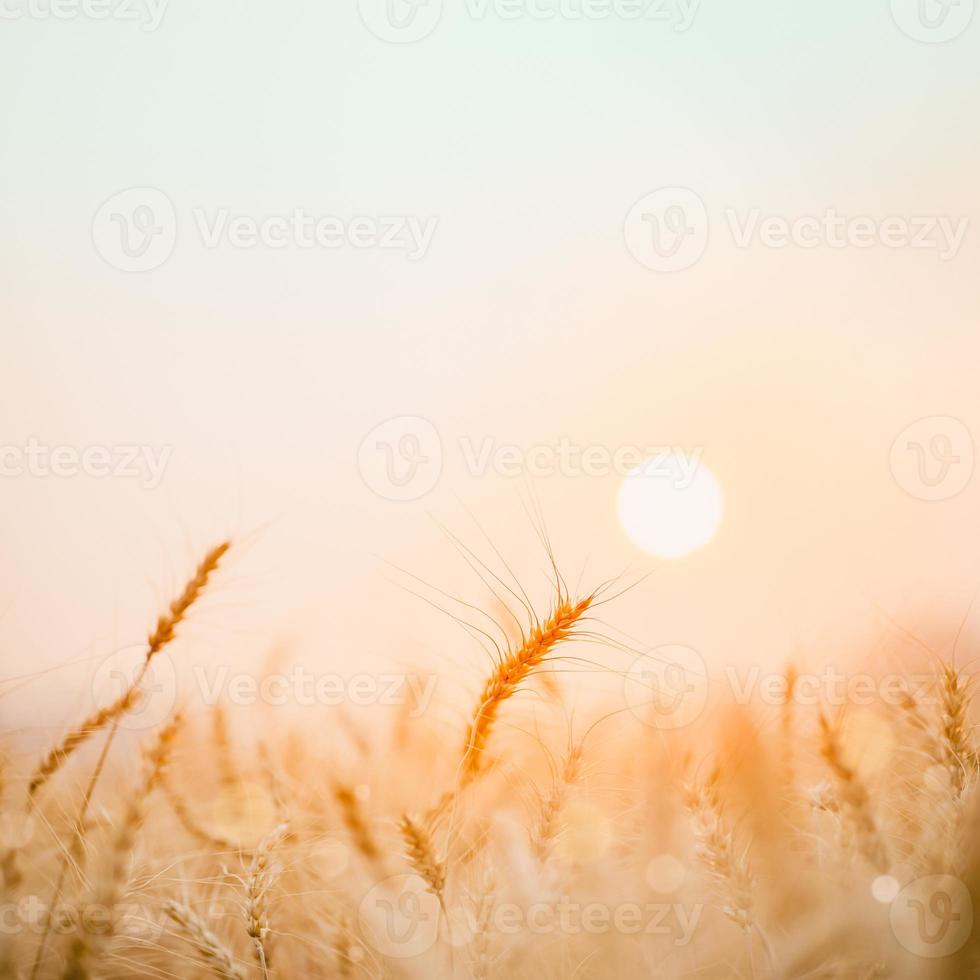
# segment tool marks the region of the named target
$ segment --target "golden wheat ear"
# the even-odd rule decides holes
[[[855,770],[845,761],[838,733],[821,710],[819,717],[821,744],[821,754],[836,779],[838,796],[841,804],[854,829],[859,850],[873,867],[885,874],[890,866],[890,859],[875,817],[870,796],[867,789]]]
[[[951,787],[957,800],[961,797],[964,791],[968,774],[974,769],[974,754],[971,747],[968,734],[969,683],[951,666],[943,665],[940,681],[940,742],[942,758],[948,773]]]
[[[486,748],[502,705],[516,693],[520,687],[555,651],[558,646],[574,637],[576,629],[592,604],[594,596],[590,595],[575,602],[560,591],[555,607],[545,621],[535,625],[520,646],[511,650],[499,662],[485,684],[481,698],[467,732],[460,769],[462,785],[466,785],[480,775],[486,764]]]
[[[407,858],[412,868],[424,881],[428,890],[442,902],[446,876],[445,862],[440,861],[437,856],[434,844],[428,830],[423,822],[406,814],[399,821],[399,830],[405,844]]]
[[[754,904],[755,880],[749,864],[747,852],[737,844],[733,830],[725,814],[719,789],[720,774],[715,770],[705,781],[692,784],[685,789],[685,801],[692,823],[697,855],[718,890],[728,900],[722,912],[746,932],[754,927]]]
[[[246,933],[250,939],[264,980],[268,978],[271,965],[268,938],[270,932],[269,909],[269,893],[282,870],[271,863],[274,852],[285,840],[288,825],[282,823],[272,830],[257,846],[245,879],[246,900],[244,909]]]
[[[238,965],[233,954],[229,949],[208,926],[202,918],[188,906],[174,900],[167,900],[164,905],[164,912],[177,927],[181,936],[193,946],[205,963],[215,975],[223,980],[245,980],[245,973]]]
[[[532,839],[533,846],[540,862],[545,862],[552,853],[561,828],[562,811],[568,796],[578,780],[581,772],[584,749],[583,741],[579,741],[570,747],[552,788],[548,796],[542,799]]]
[[[151,660],[175,638],[177,627],[182,623],[191,607],[197,601],[220,562],[231,546],[231,541],[225,541],[213,548],[205,555],[180,595],[170,603],[168,612],[159,617],[155,628],[149,636],[144,660],[133,682],[113,703],[97,710],[67,734],[60,743],[51,749],[34,772],[28,785],[29,802],[66,762],[73,753],[98,732],[119,719],[134,707],[142,696],[141,684]]]

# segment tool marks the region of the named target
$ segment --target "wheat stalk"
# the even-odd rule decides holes
[[[348,980],[353,974],[352,969],[361,948],[354,935],[352,924],[349,917],[345,911],[340,911],[332,920],[331,936],[337,973],[342,980]]]
[[[795,698],[798,679],[798,673],[795,665],[791,664],[785,670],[785,687],[780,714],[780,725],[782,740],[782,751],[783,777],[787,793],[792,794],[795,785],[796,769],[794,753],[795,729]]]
[[[491,928],[494,916],[496,883],[493,874],[492,867],[488,861],[483,866],[480,874],[478,899],[474,904],[474,922],[475,928],[469,948],[469,957],[472,980],[489,980],[494,964],[491,935]]]
[[[126,879],[128,860],[146,816],[147,800],[162,781],[164,772],[169,762],[174,742],[182,726],[182,716],[178,713],[159,733],[155,741],[145,754],[142,781],[131,797],[114,843],[112,866],[104,896],[104,904],[113,909],[118,899],[119,891]]]
[[[159,783],[181,723],[179,714],[160,731],[152,746],[144,752],[144,774],[139,784],[130,795],[126,809],[113,843],[110,868],[99,890],[97,901],[108,913],[107,928],[96,936],[78,936],[73,942],[62,980],[79,980],[89,975],[88,963],[96,957],[115,933],[118,923],[119,900],[128,878],[129,860],[139,832],[145,818],[147,801]]]
[[[63,853],[60,863],[51,904],[56,904],[60,900],[69,863],[70,854],[79,850],[89,808],[122,717],[134,703],[153,658],[174,638],[176,629],[199,596],[231,544],[226,541],[211,549],[200,563],[181,594],[171,602],[168,612],[159,617],[155,628],[148,638],[144,660],[135,678],[129,687],[106,712],[106,719],[98,727],[111,724],[98,759],[86,787],[76,821],[76,836],[72,849]],[[69,755],[96,730],[87,721],[77,728],[61,745],[71,744],[70,751],[53,750],[47,759],[58,760],[42,767],[29,783],[28,808],[33,801],[37,791],[64,763]],[[50,934],[51,918],[46,923],[36,953],[30,976],[32,980],[36,980]],[[80,732],[86,733],[81,741],[71,738]],[[38,781],[41,769],[45,775]]]

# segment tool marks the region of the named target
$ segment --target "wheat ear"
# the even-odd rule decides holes
[[[868,791],[855,771],[845,762],[837,733],[821,711],[819,718],[821,737],[821,754],[836,778],[838,796],[855,830],[858,844],[861,851],[874,868],[883,873],[887,871],[890,865],[889,857],[875,820]]]
[[[264,980],[269,977],[270,959],[267,939],[270,929],[268,915],[268,893],[278,878],[281,870],[278,866],[270,864],[273,853],[285,838],[287,826],[284,822],[272,830],[259,844],[254,854],[245,879],[246,902],[244,906],[246,931],[252,942],[257,960]]]
[[[719,774],[716,770],[702,783],[689,786],[686,791],[686,805],[692,820],[697,855],[720,891],[729,900],[723,909],[725,915],[747,932],[751,930],[754,920],[754,880],[745,851],[739,849],[724,813],[719,793]]]
[[[438,859],[432,839],[423,822],[406,814],[400,820],[399,829],[406,848],[406,856],[413,870],[422,878],[430,892],[442,903],[446,876],[446,864]]]
[[[200,594],[230,546],[230,542],[223,542],[208,552],[179,597],[171,602],[169,612],[159,617],[155,628],[148,638],[144,660],[133,682],[112,707],[126,705],[116,710],[109,709],[109,714],[104,723],[110,726],[94,768],[85,789],[76,822],[77,832],[72,850],[80,849],[87,813],[104,767],[122,716],[131,706],[130,698],[136,698],[152,659],[174,637],[176,629]],[[31,782],[28,797],[28,808],[33,801],[35,793],[65,761],[67,755],[55,749],[48,757],[57,760],[36,786],[37,773]],[[30,980],[37,980],[50,932],[51,922],[50,916],[45,925],[30,974]],[[62,855],[58,871],[51,906],[60,900],[69,864],[69,851]],[[86,731],[85,739],[97,729],[89,730],[88,722],[75,731]],[[74,742],[71,752],[82,743]]]
[[[184,619],[191,606],[195,603],[230,546],[230,542],[223,542],[209,552],[201,562],[180,596],[171,602],[168,612],[159,617],[155,628],[148,638],[145,656],[136,677],[127,689],[111,704],[99,709],[68,733],[44,758],[29,781],[28,796],[31,800],[76,750],[95,734],[130,711],[142,696],[141,684],[151,661],[174,637],[176,629]]]
[[[334,787],[333,795],[340,808],[343,821],[356,847],[367,860],[373,863],[381,863],[381,854],[364,814],[360,799],[354,789],[346,785],[337,783]]]
[[[572,637],[576,627],[591,605],[594,597],[589,596],[574,602],[560,590],[554,610],[543,623],[536,624],[520,646],[509,651],[500,661],[486,682],[481,698],[467,732],[461,765],[461,779],[464,784],[473,780],[484,768],[486,747],[496,721],[500,706],[515,694],[521,685],[554,651],[558,645]]]
[[[167,915],[177,926],[184,938],[193,945],[212,972],[222,980],[245,980],[245,974],[236,962],[232,953],[206,924],[200,916],[185,904],[169,899],[164,905],[164,910]]]
[[[947,769],[954,796],[957,800],[961,797],[965,788],[967,771],[973,768],[972,761],[973,756],[967,734],[968,686],[955,669],[948,665],[943,665],[940,689],[941,716],[940,721],[940,742],[943,760]]]
[[[542,801],[541,808],[538,815],[534,847],[540,861],[546,861],[552,850],[559,831],[559,818],[570,788],[574,785],[579,776],[584,746],[579,742],[571,747],[566,757],[561,771],[548,797]]]

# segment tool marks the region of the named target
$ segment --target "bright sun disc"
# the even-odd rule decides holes
[[[671,453],[651,458],[624,478],[619,494],[618,503],[620,523],[631,541],[642,549],[659,558],[679,558],[691,553],[712,539],[720,526],[723,509],[722,493],[716,477],[699,459],[680,453]]]

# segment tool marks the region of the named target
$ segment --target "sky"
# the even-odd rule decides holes
[[[486,657],[445,615],[414,596],[416,579],[487,605],[491,599],[452,541],[456,534],[490,564],[498,551],[542,604],[548,601],[545,558],[532,515],[540,514],[569,581],[637,583],[603,615],[643,647],[683,642],[710,665],[876,658],[906,628],[944,646],[980,584],[974,444],[979,427],[977,303],[980,26],[972,3],[756,4],[437,0],[413,8],[402,1],[135,3],[0,1],[0,154],[8,192],[0,197],[3,357],[0,361],[0,660],[17,693],[0,701],[9,726],[58,728],[92,695],[86,676],[114,650],[138,643],[204,549],[229,534],[237,544],[213,596],[187,628],[188,659],[257,661],[283,644],[306,662],[349,671],[386,662],[433,664],[466,682]],[[621,471],[566,466],[528,476],[527,459],[554,459],[561,445],[583,450],[682,448],[712,470],[724,496],[723,522],[712,541],[684,559],[658,560],[636,547],[616,517]],[[73,451],[105,450],[114,475],[60,474],[27,457],[30,444]],[[398,486],[414,457],[422,482]]]

